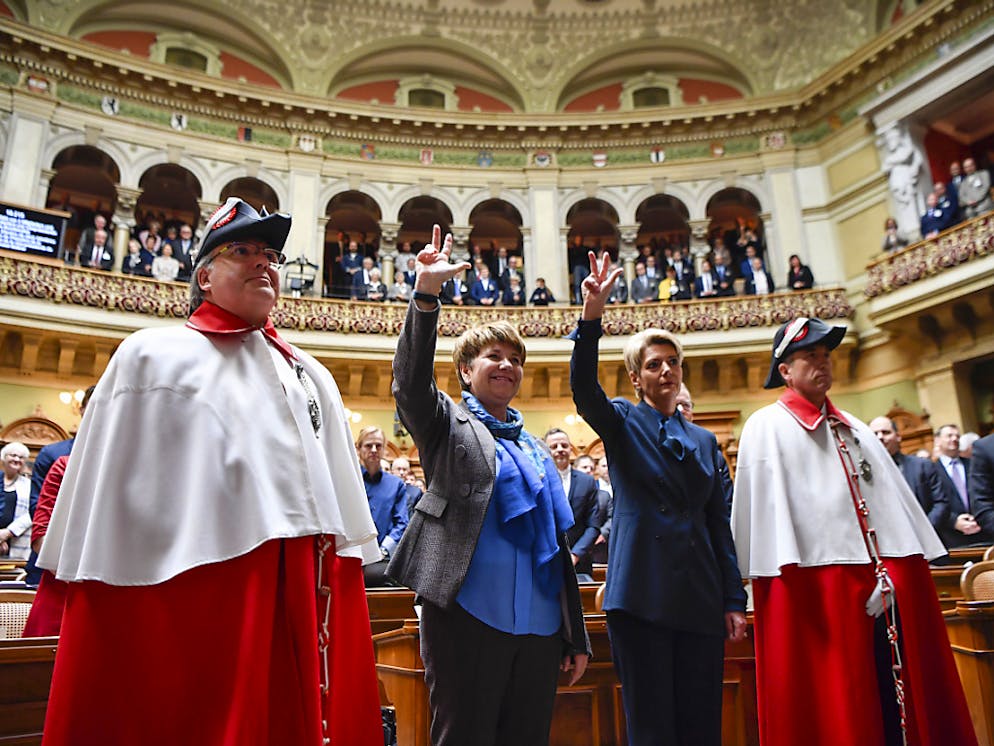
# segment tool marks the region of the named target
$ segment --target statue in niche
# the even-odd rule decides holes
[[[895,213],[901,234],[913,240],[919,237],[919,219],[925,209],[924,198],[920,187],[922,170],[924,163],[921,153],[912,141],[908,132],[902,127],[895,125],[883,132],[883,170],[888,173],[890,190],[897,209]]]

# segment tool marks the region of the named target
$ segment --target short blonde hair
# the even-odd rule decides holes
[[[355,442],[356,447],[359,448],[366,438],[367,438],[375,433],[378,433],[384,437],[384,441],[386,440],[382,428],[375,426],[365,426],[360,431]]]
[[[520,355],[522,364],[525,362],[526,354],[524,343],[515,328],[508,321],[496,321],[469,329],[459,336],[454,344],[453,351],[453,359],[460,385],[463,390],[469,391],[469,384],[464,381],[461,372],[461,366],[469,366],[487,346],[498,343],[508,344]]]
[[[645,358],[645,351],[649,346],[659,344],[671,345],[674,349],[680,365],[682,365],[684,357],[682,346],[676,336],[670,332],[659,328],[649,328],[632,336],[627,343],[624,350],[624,359],[627,372],[637,374],[640,370]],[[642,392],[637,390],[638,397],[642,399]]]

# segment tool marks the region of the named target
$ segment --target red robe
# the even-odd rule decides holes
[[[22,637],[59,636],[68,584],[59,580],[48,570],[44,570],[23,632]],[[69,457],[61,456],[52,464],[41,489],[32,524],[32,542],[44,538],[65,472]]]

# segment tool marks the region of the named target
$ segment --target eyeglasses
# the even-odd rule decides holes
[[[229,243],[221,248],[215,255],[215,258],[223,254],[228,253],[233,258],[239,261],[247,261],[253,259],[261,254],[265,257],[271,267],[278,269],[286,262],[286,257],[284,253],[269,247],[261,248],[253,244],[243,243]]]

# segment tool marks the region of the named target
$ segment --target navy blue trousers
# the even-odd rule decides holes
[[[724,639],[720,636],[691,633],[650,623],[621,611],[607,611],[607,624],[614,666],[621,684],[629,746],[720,746]]]

